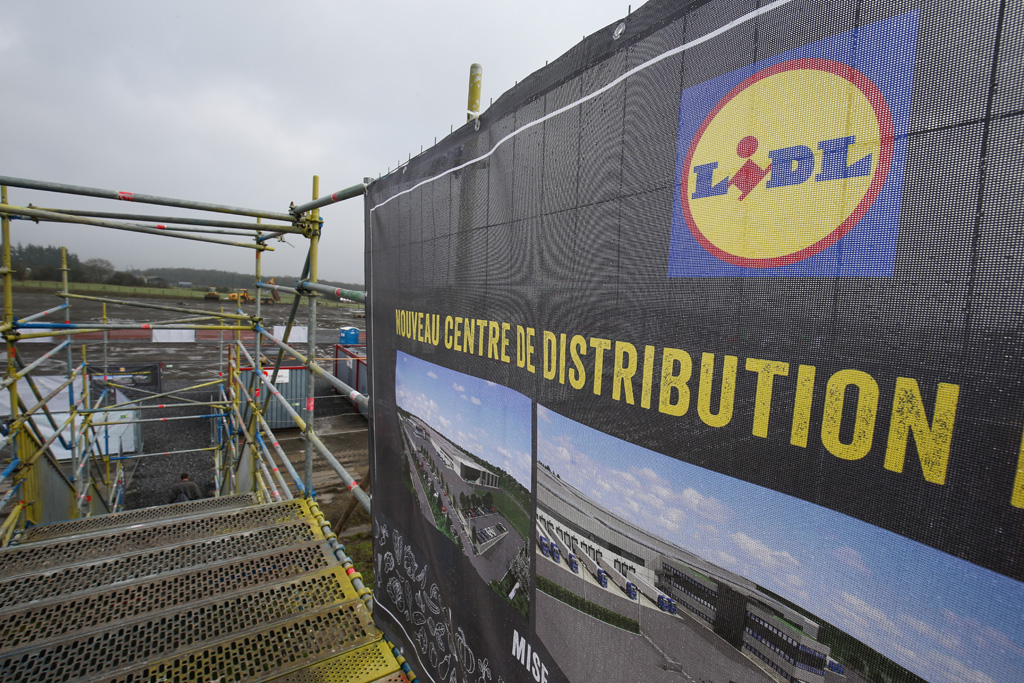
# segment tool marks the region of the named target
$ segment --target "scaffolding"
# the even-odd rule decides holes
[[[369,399],[319,366],[316,356],[318,298],[366,303],[366,293],[318,284],[319,239],[323,225],[318,209],[365,193],[366,182],[320,197],[318,177],[313,176],[311,201],[276,212],[111,190],[0,176],[4,309],[1,327],[6,347],[6,371],[1,388],[9,395],[11,419],[0,428],[0,451],[11,454],[0,475],[0,486],[9,486],[0,499],[0,510],[16,502],[0,526],[0,545],[6,547],[30,526],[121,511],[124,506],[127,462],[151,455],[169,455],[175,452],[125,454],[111,447],[108,431],[112,426],[178,419],[210,420],[214,437],[208,450],[214,458],[216,496],[254,493],[267,502],[315,497],[312,481],[314,457],[321,457],[368,512],[370,498],[314,431],[315,381],[321,378],[366,411]],[[236,301],[235,310],[203,313],[184,307],[71,293],[66,250],[62,250],[61,305],[18,319],[14,315],[10,225],[16,219],[38,222],[72,223],[248,249],[255,253],[255,311],[248,315]],[[167,392],[143,392],[143,399],[117,400],[118,391],[124,389],[109,373],[108,342],[114,330],[215,330],[227,352],[227,365],[210,381]],[[11,205],[8,201],[8,187],[126,201],[255,219],[246,221]],[[305,264],[293,287],[263,282],[262,254],[273,249],[269,240],[288,235],[302,236],[309,243]],[[296,471],[265,418],[272,401],[282,406],[305,442],[303,472]],[[290,312],[280,338],[263,326],[261,289],[292,296]],[[297,411],[274,386],[285,358],[305,369],[305,393]],[[182,314],[170,320],[139,322],[110,322],[106,312],[107,305]],[[76,361],[73,351],[76,335],[103,334],[102,375],[89,371],[84,344]],[[40,365],[64,355],[65,379],[45,395],[32,374]],[[289,342],[302,300],[307,303],[308,354],[301,353]],[[72,303],[84,300],[103,303],[102,322],[72,322]],[[20,341],[64,338],[32,362],[26,363],[18,349]],[[203,415],[184,417],[149,417],[148,410],[204,406]],[[68,412],[55,417],[47,403],[62,391],[68,394]],[[70,465],[63,468],[53,449],[56,442],[71,453]],[[197,389],[213,390],[216,399],[202,402],[187,397]],[[130,419],[111,419],[111,410],[136,410]],[[265,354],[269,348],[278,351],[271,362]],[[45,319],[60,312],[63,322]],[[242,338],[251,333],[251,347]]]

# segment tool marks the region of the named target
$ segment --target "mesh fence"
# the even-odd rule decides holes
[[[425,670],[475,676],[483,659],[507,681],[534,678],[620,680],[656,679],[671,661],[696,680],[759,680],[758,675],[818,681],[842,671],[892,680],[1015,680],[1024,665],[1024,554],[1024,383],[1021,371],[1022,238],[1022,9],[1016,2],[653,2],[598,32],[497,99],[484,115],[370,187],[366,207],[372,377],[378,619],[407,633]],[[509,569],[522,546],[530,547],[533,570],[578,596],[575,608],[525,586]],[[581,611],[636,619],[646,639],[639,645]],[[440,639],[420,621],[436,614],[450,636]]]

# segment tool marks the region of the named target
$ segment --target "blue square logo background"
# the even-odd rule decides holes
[[[682,91],[676,161],[676,176],[668,277],[774,277],[891,276],[894,269],[910,111],[918,12],[914,11],[812,43],[712,79]],[[893,119],[894,133],[893,155],[887,179],[875,201],[861,220],[833,245],[802,261],[770,268],[749,268],[725,262],[706,251],[694,237],[682,212],[680,191],[683,167],[689,147],[703,121],[720,100],[736,86],[759,71],[785,61],[804,58],[828,59],[850,65],[868,77],[885,97]]]

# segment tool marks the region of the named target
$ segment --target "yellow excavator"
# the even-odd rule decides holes
[[[253,296],[249,293],[247,289],[239,289],[239,290],[232,292],[228,295],[228,299],[240,303],[248,303],[255,300]]]

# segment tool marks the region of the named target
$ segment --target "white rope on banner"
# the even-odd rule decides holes
[[[761,8],[756,9],[701,37],[665,52],[631,69],[604,86],[563,107],[520,127],[497,142],[491,150],[482,155],[420,182],[407,190],[402,191],[371,207],[371,213],[402,195],[410,193],[422,186],[488,158],[493,154],[506,142],[522,132],[559,115],[595,98],[613,88],[628,78],[662,61],[713,39],[749,21],[791,2],[793,0],[777,0]]]

